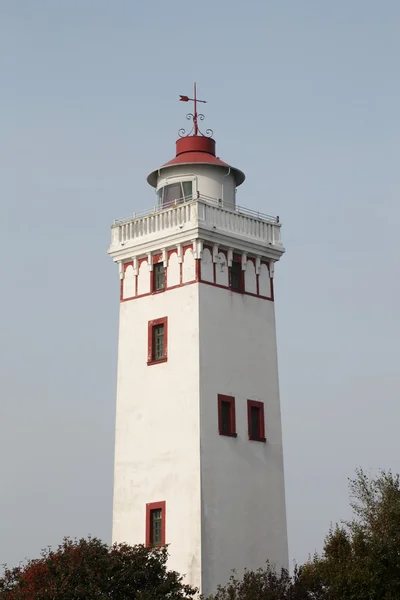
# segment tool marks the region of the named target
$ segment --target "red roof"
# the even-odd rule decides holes
[[[192,151],[187,151],[177,156],[173,159],[163,165],[163,167],[179,164],[195,163],[204,164],[213,164],[225,167],[229,167],[229,165],[213,155],[202,152]]]
[[[195,164],[207,164],[230,169],[235,179],[237,186],[244,182],[245,176],[243,172],[233,167],[219,159],[215,154],[215,140],[211,138],[203,136],[187,136],[177,140],[176,145],[176,157],[163,165],[160,169],[156,169],[150,173],[147,179],[148,183],[156,188],[159,171],[164,168],[176,166]]]

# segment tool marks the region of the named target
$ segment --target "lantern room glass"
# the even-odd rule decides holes
[[[159,189],[157,193],[159,200],[159,205],[163,207],[173,206],[173,205],[192,200],[193,194],[193,186],[192,181],[184,181],[170,184]]]

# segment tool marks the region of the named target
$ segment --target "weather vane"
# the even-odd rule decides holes
[[[193,113],[188,113],[186,116],[187,119],[193,121],[193,128],[188,134],[185,129],[181,128],[178,133],[180,137],[183,137],[192,135],[196,136],[200,135],[210,137],[213,135],[213,131],[211,129],[207,129],[205,135],[201,132],[198,126],[198,120],[204,120],[204,114],[197,112],[197,103],[208,103],[204,100],[199,100],[197,97],[197,90],[196,83],[194,83],[194,98],[184,95],[180,95],[179,101],[186,102],[192,101],[194,104],[194,108]]]

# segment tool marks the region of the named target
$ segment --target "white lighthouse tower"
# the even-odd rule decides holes
[[[132,544],[169,545],[169,567],[185,575],[186,581],[208,594],[227,581],[232,570],[255,569],[270,561],[278,567],[288,567],[288,557],[281,421],[279,396],[273,286],[274,266],[283,253],[279,219],[237,205],[235,189],[243,183],[245,174],[216,157],[215,140],[199,132],[196,94],[194,95],[193,130],[176,141],[176,157],[150,173],[147,180],[157,193],[157,205],[144,213],[113,224],[109,253],[120,269],[120,309],[113,523],[113,540]]]

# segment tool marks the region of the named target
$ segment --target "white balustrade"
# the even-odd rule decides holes
[[[135,216],[129,219],[115,222],[112,228],[112,246],[135,240],[140,240],[161,232],[165,232],[179,228],[184,230],[199,226],[211,228],[234,234],[277,246],[281,246],[280,235],[280,226],[279,219],[272,217],[247,209],[227,207],[216,201],[200,197],[191,201],[164,208],[157,207],[146,214]]]

